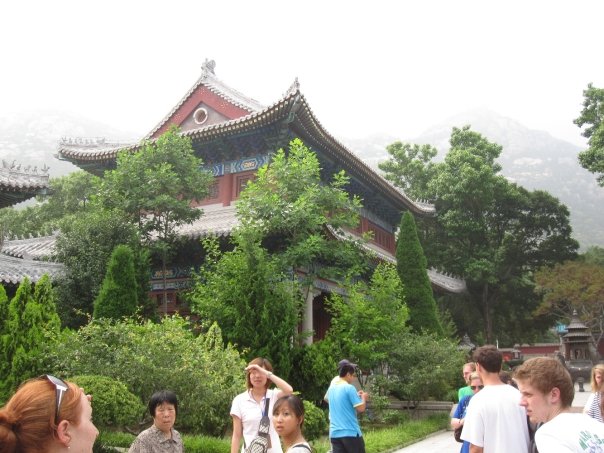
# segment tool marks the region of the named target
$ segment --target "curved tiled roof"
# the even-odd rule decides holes
[[[60,277],[64,272],[64,268],[63,264],[16,258],[0,254],[0,283],[18,285],[26,276],[31,282],[36,282],[45,274],[52,278]]]
[[[195,142],[205,142],[227,135],[252,131],[268,125],[280,122],[286,122],[303,137],[309,137],[322,146],[322,151],[341,164],[349,174],[362,178],[363,182],[382,192],[403,207],[419,214],[430,215],[435,213],[435,207],[431,204],[414,201],[403,192],[377,173],[324,129],[320,122],[316,118],[298,87],[294,85],[294,89],[287,93],[285,97],[270,106],[242,117],[220,123],[185,131],[181,134],[189,137]],[[59,157],[73,162],[84,161],[108,161],[116,159],[119,151],[125,151],[135,152],[141,145],[137,144],[120,147],[105,147],[96,149],[92,147],[80,147],[62,143],[58,151]]]
[[[2,165],[0,168],[0,208],[9,206],[33,197],[38,194],[46,192],[49,186],[49,180],[48,167],[45,166],[39,170],[34,166],[29,165],[22,168],[22,165],[15,162],[9,163],[2,158]]]
[[[184,225],[178,228],[178,234],[193,239],[197,239],[211,235],[224,236],[228,236],[231,232],[239,223],[236,213],[236,209],[235,205],[225,206],[221,204],[213,205],[202,206],[203,214],[201,217],[190,224]]]
[[[18,258],[34,259],[34,260],[52,256],[54,254],[57,235],[55,233],[54,235],[24,239],[6,240],[3,242],[1,253],[10,256]]]

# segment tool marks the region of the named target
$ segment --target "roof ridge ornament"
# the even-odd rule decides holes
[[[287,91],[284,97],[288,97],[288,96],[293,94],[297,92],[299,92],[300,86],[298,79],[296,76],[294,81]]]
[[[203,76],[207,76],[209,74],[215,75],[215,68],[216,64],[214,60],[209,60],[206,58],[201,67]]]

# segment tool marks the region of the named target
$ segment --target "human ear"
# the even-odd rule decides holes
[[[60,443],[67,447],[69,447],[69,443],[71,442],[71,435],[69,434],[68,429],[70,425],[69,421],[65,420],[63,420],[58,424],[57,429],[57,438]]]

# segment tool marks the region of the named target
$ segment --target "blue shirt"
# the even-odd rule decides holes
[[[358,437],[362,436],[357,417],[356,407],[362,405],[363,401],[357,392],[356,388],[341,378],[331,384],[327,392],[327,397],[329,405],[330,433],[330,438],[354,437]]]

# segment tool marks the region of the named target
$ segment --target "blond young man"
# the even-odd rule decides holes
[[[532,423],[544,423],[535,433],[536,446],[539,452],[548,453],[604,453],[604,423],[599,422],[584,414],[571,412],[571,407],[574,396],[574,387],[570,374],[557,359],[545,357],[539,357],[528,360],[515,371],[514,378],[521,393],[521,405],[525,408]]]

